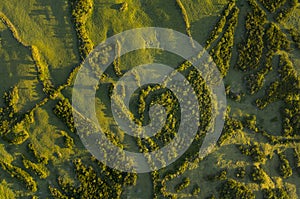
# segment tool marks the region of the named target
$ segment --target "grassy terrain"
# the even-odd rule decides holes
[[[83,197],[100,187],[94,194],[104,190],[112,195],[106,197],[134,198],[206,198],[210,197],[225,198],[220,192],[227,180],[233,179],[241,185],[245,185],[256,198],[264,198],[265,190],[282,189],[293,199],[300,197],[300,136],[297,128],[294,135],[284,135],[285,116],[282,112],[283,108],[297,108],[297,104],[290,107],[282,97],[260,109],[254,101],[267,95],[266,91],[272,82],[280,80],[279,61],[281,55],[286,54],[299,78],[300,68],[300,50],[293,42],[289,50],[282,48],[276,49],[271,60],[272,70],[265,72],[263,83],[256,93],[250,94],[245,79],[250,75],[265,70],[266,38],[264,38],[262,58],[259,67],[252,70],[241,71],[238,67],[240,56],[239,47],[245,45],[247,36],[246,17],[254,9],[245,1],[237,1],[234,7],[239,10],[237,26],[230,32],[225,33],[230,24],[231,10],[220,32],[207,50],[218,60],[228,48],[233,52],[229,56],[229,68],[224,79],[225,86],[230,86],[227,103],[230,110],[228,117],[243,124],[243,128],[234,128],[233,124],[223,131],[224,139],[213,152],[203,159],[191,158],[186,160],[182,158],[169,166],[154,173],[138,174],[136,180],[116,171],[110,169],[93,158],[83,146],[77,134],[72,129],[72,116],[68,117],[69,105],[63,104],[61,116],[53,110],[61,100],[72,98],[72,78],[71,71],[81,64],[79,44],[80,36],[75,27],[72,12],[76,0],[29,0],[25,1],[3,0],[0,5],[0,11],[10,20],[17,33],[3,21],[0,22],[0,97],[11,91],[13,86],[18,88],[17,100],[0,100],[0,130],[8,125],[8,130],[0,133],[0,160],[17,167],[33,178],[37,185],[37,191],[32,191],[6,168],[0,166],[0,198],[59,198],[70,197],[74,194]],[[130,29],[149,26],[170,28],[183,33],[189,34],[197,41],[204,46],[218,23],[228,2],[224,0],[178,0],[129,0],[125,2],[117,0],[92,0],[91,15],[87,16],[86,23],[80,25],[87,31],[88,38],[94,46],[114,35]],[[97,116],[104,129],[116,135],[119,140],[129,142],[124,144],[125,149],[141,147],[132,139],[124,137],[124,132],[116,128],[110,110],[109,84],[100,86],[96,94],[97,100],[96,104]],[[120,57],[120,70],[122,74],[137,65],[156,62],[163,63],[175,67],[183,61],[174,55],[155,50],[139,50]],[[288,29],[292,28],[300,35],[300,7],[295,8],[287,19],[279,22],[274,19],[275,13],[269,12],[259,0],[254,0],[266,16],[266,22],[262,26],[266,30],[270,22],[275,23],[291,43],[293,39]],[[28,137],[17,144],[5,139],[17,130],[17,136],[23,130],[28,133]],[[115,83],[118,79],[118,74],[110,67],[108,83]],[[35,46],[44,68],[41,73],[31,46]],[[293,174],[284,174],[280,166],[287,161],[290,166]],[[261,181],[254,179],[253,173],[257,167],[264,177]],[[255,147],[255,153],[250,155],[242,151],[241,147]],[[187,163],[182,172],[170,180],[165,177],[180,171],[179,167]],[[227,47],[226,33],[233,37],[233,47]],[[29,168],[24,164],[24,159],[33,163],[39,169]],[[299,123],[299,114],[288,121]],[[240,168],[245,169],[243,178],[237,174]],[[193,194],[195,187],[199,187],[201,192]],[[290,82],[285,89],[295,88]],[[221,46],[219,55],[213,50]],[[188,181],[187,186],[181,189],[180,185]],[[195,146],[191,146],[190,151],[198,150]],[[45,173],[45,179],[37,170]],[[235,94],[242,98],[234,99]],[[34,151],[28,147],[32,144]],[[294,100],[300,97],[295,94]],[[252,115],[257,119],[251,120]],[[144,42],[141,37],[139,42]],[[68,76],[71,81],[67,82]]]
[[[31,0],[27,1],[3,1],[0,6],[0,11],[4,12],[15,25],[18,29],[21,38],[29,44],[37,46],[40,49],[42,49],[42,55],[46,60],[49,65],[51,72],[56,84],[62,84],[66,78],[71,69],[79,61],[77,48],[77,43],[74,39],[76,36],[70,16],[70,7],[68,1],[62,1],[58,0],[49,2],[41,0]]]

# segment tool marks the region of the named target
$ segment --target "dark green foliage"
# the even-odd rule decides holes
[[[273,12],[274,12],[286,2],[286,0],[259,0],[264,6],[264,7],[268,9],[268,11]]]
[[[9,114],[8,115],[9,117],[13,117],[16,114],[18,110],[17,109],[17,105],[19,98],[19,94],[18,87],[14,86],[15,87],[12,87],[9,91],[4,94],[4,99],[5,103],[7,106],[9,110],[8,109]]]
[[[272,52],[276,52],[278,50],[289,50],[290,48],[290,43],[287,37],[280,29],[276,24],[272,23],[271,23],[269,27],[266,31],[265,35],[265,39],[267,43],[266,47],[267,47],[268,50]]]
[[[212,49],[210,53],[212,57],[219,69],[222,75],[222,76],[226,76],[230,66],[230,62],[232,54],[232,50],[234,43],[234,35],[235,29],[237,25],[238,19],[239,9],[236,7],[234,7],[230,16],[227,23],[228,24],[225,30],[223,35],[216,46]]]
[[[126,2],[122,2],[124,3],[120,3],[119,11],[126,11],[128,7],[128,3]]]
[[[264,190],[264,197],[262,198],[267,199],[289,199],[291,198],[288,193],[284,188],[277,188],[273,189],[268,189]]]
[[[88,33],[85,27],[85,25],[89,16],[91,15],[93,7],[93,1],[91,0],[72,0],[73,9],[72,14],[75,24],[75,29],[76,29],[79,40],[79,49],[82,60],[86,57],[93,48],[93,44],[89,37]]]
[[[35,192],[37,191],[37,184],[31,176],[26,172],[20,168],[11,164],[5,162],[1,160],[0,159],[0,164],[1,168],[9,173],[12,177],[16,177],[19,181],[23,182],[30,191]]]
[[[74,146],[74,142],[72,137],[68,135],[68,133],[64,131],[60,131],[60,133],[62,136],[64,140],[65,146],[65,147],[70,148],[72,148]]]
[[[292,174],[292,169],[289,163],[289,162],[284,154],[278,154],[280,161],[279,171],[281,176],[285,178],[287,178],[291,176]]]
[[[66,196],[69,198],[79,199],[88,198],[94,199],[103,198],[120,198],[122,191],[123,186],[135,184],[136,178],[136,174],[124,173],[110,169],[102,165],[102,163],[99,163],[100,171],[100,175],[92,168],[94,167],[84,165],[80,159],[78,159],[73,162],[75,167],[75,171],[80,184],[79,186],[67,183],[61,178],[58,179],[58,183],[60,186],[62,191],[56,188],[50,187],[50,190],[53,196],[60,198],[66,198]]]
[[[4,119],[2,121],[1,119],[0,131],[0,135],[2,136],[8,133],[9,132],[10,132],[11,125],[11,121]]]
[[[287,136],[291,136],[299,132],[300,128],[299,122],[300,120],[299,114],[300,108],[300,100],[299,96],[300,90],[300,78],[297,73],[293,68],[293,64],[286,55],[281,55],[280,58],[279,68],[278,70],[279,76],[278,80],[271,83],[265,92],[267,94],[261,98],[256,100],[256,104],[258,108],[262,109],[266,107],[267,105],[279,100],[282,100],[285,104],[285,108],[281,110],[283,121],[283,135]]]
[[[248,0],[248,1],[251,6],[253,10],[253,12],[252,13],[248,13],[245,26],[247,32],[247,36],[246,40],[242,42],[239,46],[239,56],[237,64],[237,68],[238,68],[243,71],[249,71],[258,68],[260,64],[260,60],[262,56],[263,48],[264,47],[263,42],[264,28],[263,26],[266,20],[266,15],[253,0]]]
[[[48,95],[51,99],[54,99],[56,97],[57,93],[54,88],[52,81],[51,83],[49,68],[47,64],[45,62],[41,57],[41,54],[36,46],[31,46],[32,56],[32,57],[35,62],[35,63],[37,69],[39,81],[42,83],[44,93]]]
[[[230,138],[236,131],[244,129],[242,123],[238,120],[235,119],[228,116],[226,116],[225,121],[224,128],[223,128],[221,136],[218,141],[218,144],[221,145],[225,140],[230,139]]]
[[[235,6],[235,2],[231,0],[226,6],[222,12],[222,16],[217,23],[211,33],[209,38],[206,42],[206,49],[208,49],[211,45],[219,36],[219,34],[221,34],[226,23],[226,19],[229,15],[234,6]]]
[[[190,179],[186,177],[186,178],[183,179],[181,183],[178,184],[175,188],[176,192],[179,192],[186,188],[190,185]]]
[[[231,90],[231,86],[229,85],[227,85],[225,89],[226,95],[230,97],[229,98],[237,102],[241,102],[243,96],[244,98],[245,94],[242,92],[237,93],[239,92],[234,92]]]
[[[300,35],[298,31],[294,28],[291,28],[289,31],[289,32],[292,37],[292,39],[298,49],[300,49]]]
[[[273,23],[271,23],[265,32],[263,39],[264,40],[266,53],[261,69],[255,72],[250,74],[245,77],[247,89],[251,95],[256,93],[262,88],[265,78],[265,77],[272,69],[272,58],[277,51],[280,50],[289,50],[290,48],[290,43],[285,34],[280,30],[278,26]],[[249,68],[249,70],[252,69],[257,69],[259,65],[258,61],[256,67],[254,68]],[[253,61],[254,57],[250,59]]]
[[[251,145],[242,146],[244,145],[239,146],[240,151],[241,149],[242,154],[249,156],[251,156],[253,160],[257,162],[261,162],[265,161],[266,157],[264,153],[261,150],[258,144],[256,143],[255,143]]]
[[[69,129],[73,132],[75,131],[74,120],[72,111],[72,107],[68,99],[64,98],[66,99],[61,100],[58,102],[53,110],[57,117],[58,117],[67,125]]]
[[[40,163],[47,164],[48,164],[48,158],[44,156],[41,155],[37,150],[32,143],[29,143],[27,147],[28,147],[28,150],[32,153],[36,160],[37,161]]]
[[[234,199],[232,198],[239,199],[254,199],[255,197],[251,190],[249,189],[243,184],[232,179],[229,179],[223,184],[219,192],[220,194],[220,198],[223,199]]]
[[[258,129],[256,125],[256,116],[254,115],[248,115],[244,117],[243,122],[243,126],[249,129],[255,131],[253,132],[258,132]]]
[[[192,36],[191,33],[190,27],[191,28],[187,12],[184,6],[181,1],[182,0],[176,0],[176,3],[179,8],[181,11],[181,13],[183,17],[184,23],[185,21],[186,30],[186,34],[191,37]]]
[[[263,73],[260,71],[258,71],[258,72],[250,74],[247,76],[245,78],[247,88],[250,94],[252,95],[256,93],[262,88],[265,78],[265,73]]]
[[[29,137],[29,133],[25,130],[18,132],[12,131],[4,136],[4,139],[10,143],[17,145],[21,144],[26,141]]]
[[[48,177],[49,173],[49,172],[45,167],[45,166],[41,164],[37,164],[32,162],[31,161],[24,158],[23,157],[23,161],[22,161],[25,168],[31,170],[42,179],[44,179]]]
[[[293,11],[297,6],[298,1],[296,0],[288,0],[287,5],[280,10],[275,17],[275,20],[279,22],[283,21],[289,17]]]
[[[205,199],[217,199],[215,195],[213,194],[208,197]]]
[[[259,166],[253,166],[252,171],[252,180],[255,182],[260,183],[264,183],[266,179],[264,178],[266,178],[264,170]]]

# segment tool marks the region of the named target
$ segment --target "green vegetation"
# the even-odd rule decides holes
[[[191,37],[191,29],[190,31],[191,26],[189,20],[187,12],[184,6],[181,1],[182,0],[176,0],[176,2],[182,13],[183,19],[185,23],[186,29],[186,34]]]
[[[190,185],[190,179],[188,178],[184,178],[182,182],[180,183],[175,187],[177,193],[178,192],[179,192],[186,188]]]
[[[269,10],[267,11],[274,12],[283,5],[286,1],[287,0],[273,0],[269,1],[265,0],[259,0],[264,6],[265,7]]]
[[[75,26],[79,40],[79,49],[82,60],[86,57],[93,48],[93,44],[91,40],[90,40],[85,26],[88,18],[91,15],[93,7],[93,0],[72,0],[72,5],[73,9],[72,14],[74,20]]]
[[[237,64],[237,68],[238,68],[243,71],[247,71],[254,70],[258,68],[260,64],[260,59],[262,55],[263,49],[263,43],[264,29],[263,25],[265,24],[266,20],[266,14],[258,7],[257,3],[253,0],[248,0],[249,3],[252,9],[252,12],[247,14],[245,25],[247,38],[239,46],[239,58]]]
[[[168,1],[150,0],[140,1],[136,0],[116,1],[75,0],[57,1],[31,0],[26,1],[4,0],[0,5],[0,97],[0,177],[0,198],[209,198],[297,198],[300,194],[299,188],[300,168],[300,115],[300,105],[299,50],[300,46],[299,25],[299,3],[295,0],[252,0],[242,1],[208,0],[198,1],[178,0]],[[203,79],[191,63],[159,50],[139,50],[119,57],[123,46],[118,43],[114,46],[110,46],[105,50],[113,50],[116,58],[100,80],[97,89],[95,106],[98,118],[109,140],[117,146],[133,152],[148,152],[157,150],[166,145],[176,136],[181,121],[180,103],[171,90],[156,84],[142,85],[134,94],[130,100],[130,114],[122,109],[128,119],[132,119],[138,124],[145,125],[151,122],[149,108],[156,104],[162,105],[167,112],[166,122],[160,131],[150,138],[140,139],[128,135],[118,128],[112,116],[110,102],[111,95],[117,80],[133,67],[143,64],[161,62],[172,67],[186,78],[193,88],[198,98],[200,110],[190,108],[201,115],[197,134],[191,146],[178,160],[166,167],[154,172],[143,174],[124,173],[108,167],[98,161],[85,149],[76,133],[71,104],[73,82],[84,60],[97,44],[109,37],[128,29],[153,26],[170,28],[184,33],[202,44],[209,53],[221,72],[226,89],[227,109],[223,131],[217,145],[210,154],[200,159],[198,152],[208,129],[209,122],[214,120],[211,113],[215,103]],[[168,154],[163,154],[170,158],[179,152],[175,149]],[[136,42],[146,43],[145,38],[136,38]],[[136,83],[140,84],[140,77],[135,75]],[[147,158],[148,163],[152,163],[152,159]]]
[[[56,188],[49,187],[53,197],[60,198],[70,198],[68,197],[77,198],[91,198],[89,197],[95,198],[99,197],[104,198],[120,198],[122,191],[123,186],[133,185],[136,180],[136,174],[127,174],[111,170],[107,168],[100,163],[98,165],[102,170],[102,176],[97,175],[97,174],[93,167],[84,165],[80,159],[76,159],[78,160],[73,161],[77,178],[80,182],[80,186],[73,185],[64,181],[65,180],[61,178],[57,179],[62,191]]]
[[[11,176],[16,178],[20,181],[24,183],[25,183],[26,186],[30,191],[35,192],[37,191],[37,184],[35,180],[26,172],[20,168],[5,162],[1,160],[0,161],[0,165],[2,169],[8,172]]]
[[[230,62],[232,54],[232,50],[234,43],[234,34],[236,26],[237,26],[238,20],[239,9],[235,7],[234,7],[229,19],[228,20],[228,25],[226,30],[225,30],[223,35],[216,46],[210,52],[216,64],[219,68],[220,71],[223,76],[226,76],[230,66]]]
[[[251,190],[241,183],[238,182],[232,179],[229,179],[224,183],[220,192],[220,197],[226,199],[236,198],[247,199],[254,199],[255,197],[255,196],[251,191]]]
[[[66,99],[61,100],[58,102],[53,110],[57,117],[58,117],[67,125],[69,129],[73,132],[75,131],[73,115],[72,111],[72,107],[68,99],[64,98]]]
[[[1,199],[5,199],[9,198],[10,199],[14,199],[16,198],[14,192],[9,188],[11,188],[8,183],[4,180],[3,179],[0,185],[0,197]]]
[[[288,0],[286,6],[280,10],[275,18],[276,21],[280,22],[285,20],[290,16],[293,11],[297,6],[297,0]]]
[[[35,174],[36,174],[42,179],[44,179],[48,177],[49,175],[49,171],[43,167],[45,166],[41,164],[36,164],[32,162],[29,160],[23,159],[23,163],[25,168],[28,169],[29,169],[35,172]]]
[[[279,171],[281,175],[285,178],[290,177],[292,174],[292,169],[289,163],[289,162],[284,154],[278,154],[279,156],[280,162]]]
[[[264,197],[266,199],[290,199],[290,197],[288,193],[285,189],[281,188],[277,188],[275,189],[271,189],[265,190]]]
[[[226,6],[225,9],[224,9],[221,17],[215,26],[211,33],[209,38],[206,42],[206,48],[208,49],[213,42],[218,38],[219,34],[221,34],[226,23],[226,19],[229,15],[231,11],[235,5],[235,3],[234,1],[230,1]]]

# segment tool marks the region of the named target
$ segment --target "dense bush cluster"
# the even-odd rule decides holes
[[[30,142],[27,146],[29,152],[31,152],[34,157],[35,158],[37,162],[45,164],[48,164],[48,158],[40,154],[33,144],[31,143]]]
[[[264,199],[291,199],[291,198],[288,193],[284,188],[277,188],[273,189],[265,189],[264,192]]]
[[[214,27],[214,28],[211,33],[208,40],[207,39],[205,48],[208,49],[211,45],[219,36],[219,34],[221,34],[226,23],[226,19],[229,15],[231,11],[235,5],[235,1],[231,0],[226,6],[222,12],[222,16],[221,17],[217,23]]]
[[[292,169],[290,165],[288,160],[284,154],[280,153],[281,154],[278,154],[280,161],[279,172],[282,177],[286,178],[291,176],[292,174]]]
[[[299,132],[300,127],[299,123],[300,119],[299,113],[300,107],[300,100],[299,96],[300,86],[300,77],[298,77],[297,72],[294,70],[292,62],[289,59],[287,55],[284,54],[280,56],[279,70],[278,68],[279,77],[276,81],[272,82],[265,92],[266,94],[265,96],[256,100],[256,104],[258,108],[263,109],[269,104],[274,102],[278,100],[282,100],[285,104],[285,108],[282,110],[283,126],[283,135],[293,135]]]
[[[67,125],[69,129],[73,132],[75,131],[74,120],[72,111],[72,107],[68,99],[66,98],[62,100],[61,100],[58,102],[53,110],[57,117],[58,117]]]
[[[75,185],[65,182],[62,178],[58,178],[58,183],[61,189],[50,187],[49,188],[53,197],[64,199],[69,198],[79,199],[84,198],[98,199],[99,198],[120,198],[122,191],[123,186],[135,184],[136,180],[136,174],[130,174],[124,173],[110,169],[99,163],[101,173],[99,175],[91,166],[87,166],[79,159],[77,159],[73,162],[75,167],[75,171],[80,184],[79,186]]]
[[[46,167],[42,164],[41,163],[39,164],[34,163],[29,160],[28,160],[24,158],[23,157],[23,161],[22,161],[25,168],[31,170],[42,179],[44,179],[48,177],[50,173]]]
[[[157,190],[166,198],[172,198],[176,197],[176,194],[171,193],[167,191],[167,187],[166,184],[167,182],[172,180],[181,175],[187,170],[189,166],[189,162],[187,160],[185,161],[173,171],[173,170],[167,173],[160,182],[162,183],[158,186],[157,184],[157,187],[160,187],[160,190]],[[156,176],[155,181],[158,181],[158,176]],[[155,195],[158,195],[158,193],[155,193]]]
[[[12,131],[7,134],[4,136],[4,140],[8,141],[10,143],[17,145],[21,144],[26,141],[29,137],[29,133],[25,130],[20,130],[22,131]]]
[[[238,120],[235,119],[228,116],[226,116],[225,121],[224,127],[222,131],[221,137],[219,138],[218,143],[220,145],[226,140],[231,138],[232,135],[238,131],[243,129],[243,127],[242,123]]]
[[[17,86],[13,86],[8,92],[5,92],[4,97],[5,106],[4,108],[0,108],[0,134],[4,140],[10,143],[15,144],[20,144],[27,140],[29,136],[29,135],[28,131],[23,127],[27,124],[32,123],[32,114],[28,113],[22,114],[18,114],[18,107],[19,95],[19,91]]]
[[[198,196],[201,191],[200,187],[196,184],[195,184],[192,189],[192,192],[191,192],[193,196]]]
[[[186,188],[190,185],[190,179],[186,177],[186,178],[183,179],[182,182],[181,182],[175,186],[176,193],[177,192],[179,192]]]
[[[30,191],[35,192],[37,191],[37,184],[31,176],[26,172],[20,168],[9,163],[5,162],[1,160],[0,161],[0,167],[2,167],[2,169],[8,172],[12,177],[16,177],[19,181],[23,182]]]
[[[298,1],[296,0],[288,0],[287,5],[281,9],[280,10],[277,14],[275,18],[275,20],[279,22],[283,21],[289,17],[297,6]]]
[[[176,134],[178,126],[178,116],[179,104],[176,99],[171,92],[165,89],[159,85],[154,85],[152,86],[147,86],[141,89],[137,96],[137,100],[133,101],[138,101],[137,116],[138,120],[135,122],[139,123],[145,120],[149,120],[146,116],[147,110],[147,106],[155,104],[160,104],[166,108],[167,116],[166,122],[161,132],[159,132],[154,136],[150,138],[144,139],[135,138],[138,145],[141,151],[145,152],[152,151],[167,144]],[[179,164],[180,165],[178,169],[180,172],[184,172],[187,168],[185,164],[187,159],[192,159],[197,158],[198,147],[200,143],[199,140],[201,139],[200,132],[205,133],[211,116],[209,110],[211,110],[211,106],[209,105],[211,101],[209,96],[206,90],[206,86],[196,70],[188,63],[184,63],[177,69],[186,76],[188,80],[194,88],[194,90],[198,98],[199,102],[202,106],[200,112],[201,116],[200,131],[196,136],[195,140],[193,144],[194,148],[189,149],[184,155],[181,160]],[[172,177],[166,177],[161,183],[163,188],[159,191],[166,196],[172,194],[167,192],[165,188],[165,182],[176,176],[177,175],[172,175]],[[166,155],[170,157],[177,153],[176,148],[173,149],[175,150]],[[158,157],[156,158],[164,160],[162,159],[164,158]],[[153,160],[148,160],[150,164]],[[163,160],[161,164],[164,164]]]
[[[257,162],[264,162],[266,160],[266,156],[263,151],[262,151],[257,143],[253,143],[252,145],[240,145],[239,148],[242,153],[243,154],[249,156],[251,156],[254,161]]]
[[[274,12],[284,4],[285,4],[286,0],[259,0],[264,6],[264,7],[268,9],[268,11],[273,12]]]
[[[56,94],[54,86],[50,79],[50,74],[48,66],[42,59],[40,55],[40,53],[37,47],[35,46],[31,46],[32,56],[32,57],[35,62],[37,68],[38,76],[39,79],[43,86],[43,90],[47,95],[51,97],[55,97]]]
[[[251,95],[254,94],[259,91],[262,87],[265,79],[265,74],[267,74],[263,71],[259,71],[250,74],[246,76],[245,77],[246,84],[248,91]]]
[[[226,76],[230,66],[230,63],[232,55],[232,50],[234,43],[234,34],[236,26],[237,26],[238,20],[239,9],[235,6],[232,10],[232,13],[231,13],[227,23],[228,23],[227,27],[224,32],[223,36],[220,39],[217,45],[211,50],[210,54],[211,54],[213,59],[218,67],[222,75],[222,76]]]
[[[294,28],[292,28],[289,30],[290,36],[291,34],[292,39],[296,46],[296,48],[300,49],[300,35],[298,31]]]
[[[119,77],[121,77],[123,74],[120,68],[121,62],[120,53],[121,55],[121,46],[119,42],[120,41],[116,41],[115,50],[115,58],[113,62],[113,67],[115,74]]]
[[[228,179],[223,185],[220,190],[220,198],[225,199],[239,198],[242,199],[254,199],[255,197],[251,190],[249,189],[243,184],[239,182],[232,179]]]
[[[262,11],[256,3],[256,2],[252,0],[248,0],[249,5],[250,4],[253,11],[252,13],[248,13],[247,15],[245,27],[246,29],[247,39],[240,44],[239,45],[239,55],[237,63],[237,68],[238,68],[243,71],[248,71],[259,68],[260,62],[260,58],[261,60],[264,45],[263,41],[264,29],[264,24],[266,21],[266,15],[263,10]]]
[[[251,172],[252,178],[252,180],[255,182],[260,183],[264,183],[266,182],[266,178],[267,174],[265,172],[260,166],[254,165],[252,169],[252,174]]]
[[[268,51],[275,52],[278,50],[289,50],[290,48],[290,43],[287,37],[280,29],[276,24],[272,23],[271,23],[267,30],[266,29],[265,38],[267,44],[266,46],[268,50]]]
[[[262,68],[259,70],[255,72],[250,74],[245,77],[246,85],[250,94],[254,94],[262,88],[266,74],[272,70],[272,59],[275,53],[279,50],[289,50],[290,48],[290,43],[285,34],[280,30],[278,26],[273,23],[271,23],[266,30],[263,39],[265,43],[265,49],[266,53],[265,58],[263,61]]]
[[[255,132],[257,132],[260,130],[257,127],[256,120],[256,116],[254,115],[246,115],[243,120],[243,126]]]
[[[6,105],[8,108],[8,112],[9,112],[8,116],[11,117],[13,117],[18,111],[17,106],[19,99],[19,90],[17,86],[12,87],[9,91],[10,92],[5,92],[4,96],[4,100]]]
[[[72,14],[74,21],[75,25],[75,29],[76,29],[79,41],[79,49],[82,60],[83,59],[88,55],[91,50],[93,50],[93,44],[89,37],[88,33],[85,26],[87,20],[92,13],[93,5],[93,0],[72,0],[72,5],[73,9]]]

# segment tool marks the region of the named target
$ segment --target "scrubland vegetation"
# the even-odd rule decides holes
[[[0,93],[3,99],[0,103],[0,198],[158,198],[243,198],[247,199],[258,198],[295,198],[300,195],[299,189],[300,185],[300,78],[297,69],[299,61],[300,31],[298,26],[288,27],[285,21],[295,14],[299,3],[295,0],[206,1],[207,6],[218,3],[221,8],[218,15],[198,13],[197,3],[185,0],[141,2],[133,0],[121,2],[109,1],[105,3],[94,0],[71,0],[67,2],[69,9],[65,17],[69,19],[78,38],[70,38],[77,41],[77,49],[81,59],[69,69],[64,83],[58,85],[53,74],[53,63],[59,62],[51,60],[39,45],[25,39],[24,33],[9,7],[0,5],[0,56],[2,60],[0,78],[16,77],[18,83],[8,86],[4,93]],[[140,174],[122,172],[109,168],[89,154],[83,146],[77,134],[72,113],[71,92],[76,75],[84,60],[96,45],[93,26],[100,26],[103,30],[97,40],[102,40],[114,33],[131,27],[121,23],[127,23],[137,27],[150,26],[155,21],[153,13],[160,13],[164,20],[164,25],[185,27],[181,31],[193,39],[200,20],[212,20],[205,31],[211,31],[203,44],[218,67],[224,79],[228,104],[223,131],[213,152],[206,157],[200,158],[198,152],[208,129],[208,124],[213,120],[211,112],[215,102],[210,96],[210,92],[202,77],[188,61],[171,60],[175,70],[184,75],[195,91],[200,107],[198,111],[201,117],[197,133],[191,146],[177,161],[165,168],[146,174],[147,178],[142,178]],[[150,122],[149,107],[155,104],[160,104],[166,109],[167,117],[165,125],[156,135],[148,138],[132,138],[119,131],[113,121],[109,100],[117,79],[123,76],[134,61],[156,60],[170,61],[164,53],[143,52],[136,53],[141,57],[131,58],[117,57],[101,79],[96,95],[101,105],[97,113],[105,128],[107,137],[118,147],[138,152],[147,152],[156,150],[166,145],[175,137],[180,124],[180,104],[172,92],[160,85],[153,84],[142,86],[131,100],[131,111],[137,124],[146,124]],[[6,52],[14,49],[2,49],[2,45],[14,41],[29,52],[28,56],[35,69],[28,77],[12,74],[11,67],[24,64],[27,60],[18,60],[17,54]],[[21,109],[21,94],[26,88],[26,78],[34,78],[40,87],[33,106]],[[49,21],[57,20],[53,13],[54,2],[42,2],[37,9],[48,8],[48,10],[38,11],[30,10],[30,16],[36,15],[35,21],[49,14]],[[102,9],[103,13],[96,13],[106,18],[108,10],[119,19],[111,18],[103,22],[92,15]],[[121,47],[119,43],[114,48],[116,56],[120,55]],[[172,156],[178,152],[175,148],[168,156]],[[136,76],[137,83],[140,77]],[[131,18],[136,18],[133,23]]]

